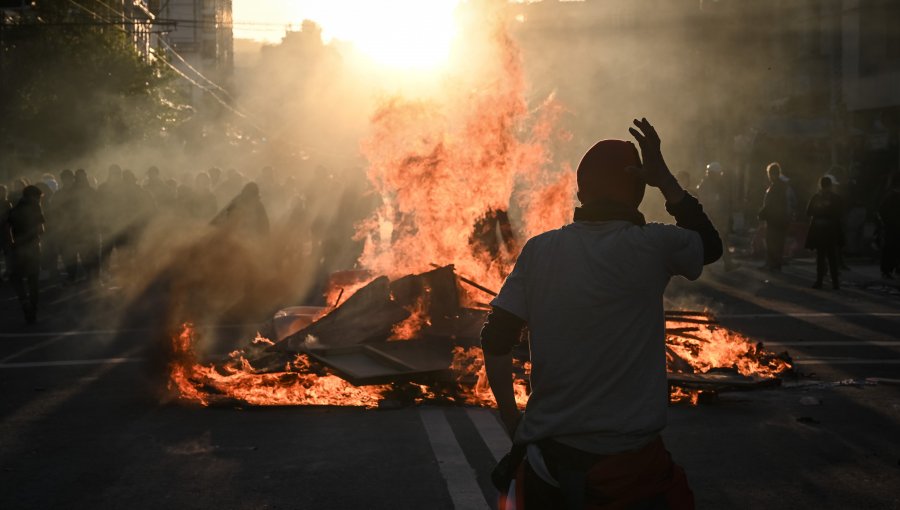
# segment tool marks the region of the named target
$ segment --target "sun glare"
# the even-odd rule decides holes
[[[326,2],[315,2],[308,17],[321,25],[325,36],[353,43],[360,51],[381,64],[393,67],[422,69],[439,67],[447,61],[456,32],[454,11],[460,0],[385,0],[376,2],[357,0],[334,0]]]

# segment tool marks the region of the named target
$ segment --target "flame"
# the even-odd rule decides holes
[[[179,400],[206,406],[215,403],[243,403],[251,405],[327,405],[376,407],[385,399],[405,400],[415,403],[442,402],[495,408],[496,403],[487,380],[482,351],[479,347],[454,347],[450,370],[453,376],[453,384],[437,382],[432,385],[417,383],[393,384],[357,387],[311,362],[306,355],[298,355],[278,373],[258,373],[248,358],[263,352],[272,342],[258,334],[246,350],[232,352],[227,363],[220,366],[199,364],[194,352],[195,330],[191,324],[185,324],[181,332],[172,338],[173,354],[169,372],[169,388]],[[792,367],[789,362],[763,349],[743,336],[714,324],[694,324],[674,320],[667,323],[669,332],[666,345],[689,365],[689,369],[696,373],[703,373],[715,368],[733,368],[743,375],[770,378],[776,377]],[[521,409],[527,404],[529,393],[527,380],[532,364],[515,360],[514,390],[517,403]],[[670,402],[687,402],[695,406],[702,391],[675,387],[670,393]],[[425,311],[424,301],[415,306]],[[669,369],[676,371],[670,358]]]
[[[392,98],[384,102],[371,117],[372,135],[362,143],[362,150],[369,162],[368,180],[383,198],[383,205],[367,220],[358,225],[357,237],[366,241],[359,262],[362,267],[391,278],[429,270],[429,264],[454,264],[459,272],[489,288],[498,289],[519,251],[515,241],[498,250],[482,250],[473,236],[477,223],[494,210],[519,214],[519,228],[509,229],[527,237],[563,225],[570,218],[573,207],[574,174],[567,165],[554,165],[551,146],[570,137],[557,126],[563,107],[551,97],[531,112],[525,98],[526,89],[520,51],[504,30],[493,27],[481,54],[492,55],[494,65],[472,66],[479,74],[451,80],[441,100]]]
[[[789,362],[766,351],[759,345],[740,334],[726,329],[716,324],[699,324],[677,322],[677,320],[669,320],[666,325],[669,331],[677,330],[681,333],[667,335],[667,346],[682,359],[688,362],[696,373],[704,373],[714,368],[735,368],[742,376],[774,377],[792,368]]]
[[[389,387],[385,386],[356,387],[341,378],[327,372],[316,374],[307,356],[299,355],[285,367],[284,372],[270,373],[257,373],[245,356],[238,351],[232,354],[228,364],[218,367],[213,365],[205,366],[198,363],[193,347],[196,334],[192,324],[185,324],[173,341],[174,356],[170,366],[169,388],[180,401],[206,406],[217,403],[241,403],[260,406],[287,405],[324,405],[376,407]],[[263,348],[273,343],[258,335],[250,347]]]
[[[347,300],[354,294],[373,280],[376,277],[368,271],[351,270],[349,271],[339,271],[331,274],[328,281],[325,292],[325,300],[326,306],[316,319],[321,317]]]
[[[396,324],[392,329],[391,340],[412,340],[422,329],[431,325],[431,321],[428,314],[427,291],[424,295],[420,296],[412,306],[407,308],[411,315],[406,319]]]

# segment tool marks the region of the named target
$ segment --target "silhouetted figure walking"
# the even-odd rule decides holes
[[[42,192],[35,186],[26,186],[23,190],[21,199],[9,212],[7,222],[12,241],[12,251],[13,259],[11,281],[23,310],[26,321],[30,324],[36,321],[38,301],[41,254],[40,238],[44,231],[44,225],[45,221],[41,207]]]
[[[269,219],[259,194],[259,189],[256,183],[250,182],[244,186],[239,195],[232,200],[212,221],[213,225],[225,227],[252,238],[264,237],[268,236],[270,229]]]
[[[893,279],[893,274],[900,266],[900,172],[895,172],[892,176],[890,190],[879,208],[879,215],[882,223],[883,233],[883,241],[881,261],[881,267],[882,277],[886,279]]]
[[[767,166],[769,184],[764,199],[764,204],[758,215],[759,219],[766,222],[766,262],[763,267],[776,272],[782,269],[785,240],[792,215],[790,200],[790,191],[788,185],[781,177],[781,166],[777,163],[772,163]]]
[[[842,220],[844,208],[843,199],[832,190],[832,180],[827,176],[820,179],[820,191],[811,198],[807,208],[807,215],[811,218],[806,241],[806,247],[816,251],[817,257],[817,275],[813,288],[821,288],[825,274],[830,272],[833,289],[839,289],[838,250],[842,243],[843,235]]]

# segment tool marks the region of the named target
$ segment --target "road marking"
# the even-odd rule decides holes
[[[855,341],[810,341],[806,342],[802,341],[786,342],[762,342],[766,347],[773,346],[797,347],[812,346],[843,346],[872,347],[885,347],[900,346],[900,341],[870,341],[859,340]]]
[[[90,359],[80,360],[43,361],[37,362],[0,363],[0,369],[23,368],[52,367],[68,366],[91,365],[119,364],[124,363],[135,363],[144,361],[144,358],[118,357],[120,358]]]
[[[900,313],[892,312],[873,312],[869,313],[863,312],[794,312],[776,313],[758,313],[736,314],[713,314],[718,318],[816,318],[839,317],[900,317]]]
[[[793,358],[793,365],[882,365],[900,365],[900,359],[880,359],[858,358],[814,358],[802,359]]]
[[[473,423],[496,461],[500,461],[509,451],[512,444],[509,437],[494,415],[495,411],[481,408],[467,408],[466,411],[470,419]]]
[[[476,480],[475,470],[469,465],[444,413],[443,410],[420,408],[419,413],[431,445],[455,508],[467,510],[488,510],[489,506],[481,489]]]
[[[0,363],[4,363],[11,360],[19,357],[30,352],[37,350],[61,340],[64,336],[59,336],[52,338],[34,345],[24,348],[10,355],[0,359]]]
[[[94,383],[118,365],[114,364],[105,364],[100,366],[78,382],[67,385],[62,389],[48,392],[32,400],[12,413],[0,419],[0,435],[3,439],[0,443],[0,462],[4,463],[12,461],[23,448],[27,448],[27,443],[22,436],[31,432],[31,425],[40,421],[51,415],[60,405],[84,391],[88,385]],[[123,354],[127,357],[136,354],[143,346],[136,346]]]

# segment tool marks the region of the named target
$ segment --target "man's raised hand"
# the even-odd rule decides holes
[[[633,123],[639,129],[629,128],[629,131],[636,140],[641,150],[642,159],[643,163],[641,167],[629,169],[640,177],[647,185],[659,188],[667,184],[673,177],[664,160],[661,151],[661,141],[655,129],[645,117],[640,120],[635,119]]]

